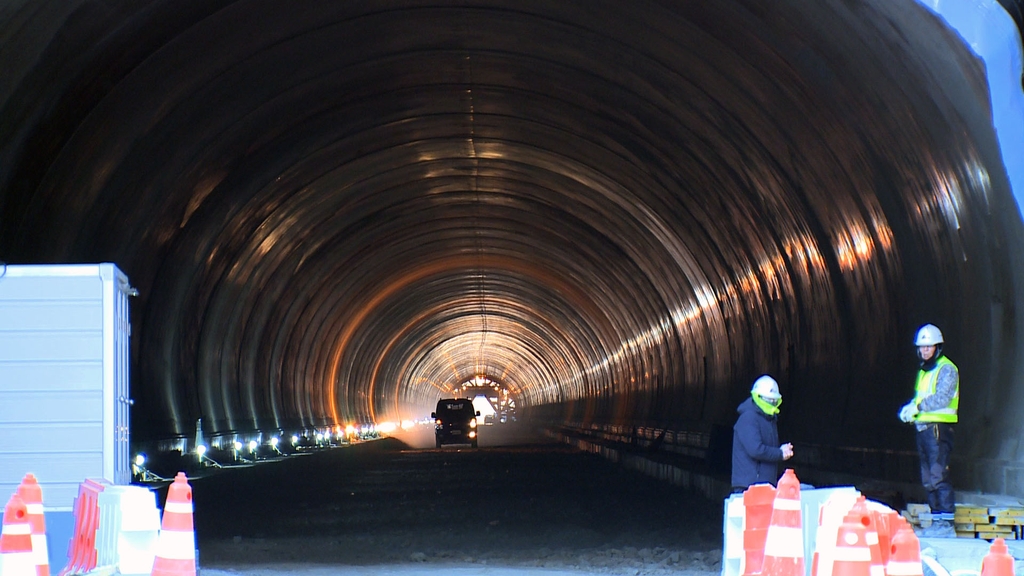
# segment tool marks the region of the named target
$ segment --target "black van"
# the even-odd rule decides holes
[[[435,435],[436,447],[440,448],[443,444],[469,444],[474,448],[478,447],[477,419],[481,412],[475,410],[470,399],[463,398],[439,399],[435,412],[430,413],[435,425]]]

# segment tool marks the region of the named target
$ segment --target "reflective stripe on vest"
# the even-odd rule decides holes
[[[916,386],[915,404],[919,404],[923,399],[935,393],[939,374],[943,366],[949,366],[958,371],[954,363],[944,356],[938,359],[935,367],[928,372],[919,369]],[[916,422],[958,423],[957,413],[959,400],[959,377],[948,407],[930,411],[917,413]]]

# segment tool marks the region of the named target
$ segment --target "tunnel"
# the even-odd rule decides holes
[[[197,426],[210,435],[370,424],[424,418],[436,401],[475,377],[502,383],[526,419],[551,429],[596,430],[650,429],[697,435],[711,453],[757,375],[775,375],[785,398],[779,426],[803,454],[819,454],[821,468],[839,467],[850,454],[880,458],[913,452],[913,435],[895,414],[913,394],[915,330],[924,323],[938,324],[963,377],[955,475],[958,487],[1024,496],[1022,317],[1016,313],[1024,298],[1021,215],[997,132],[985,64],[939,15],[913,0],[553,2],[538,0],[404,0],[359,2],[19,0],[0,10],[0,259],[7,263],[115,262],[139,290],[132,302],[132,435],[139,442],[189,437]]]

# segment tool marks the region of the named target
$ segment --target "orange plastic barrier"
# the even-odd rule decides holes
[[[97,554],[96,545],[96,534],[99,524],[98,494],[110,484],[103,480],[86,479],[80,486],[79,494],[74,503],[75,531],[69,546],[68,554],[69,562],[60,572],[58,576],[66,576],[70,574],[80,574],[88,572],[96,568]]]
[[[192,490],[183,471],[179,472],[168,490],[152,573],[152,576],[196,576],[196,560],[195,537],[193,520]]]
[[[42,489],[33,473],[26,474],[18,488],[17,492],[26,505],[29,523],[31,528],[31,539],[36,570],[36,576],[49,576],[50,572],[46,534],[45,518],[43,507]]]
[[[743,509],[746,516],[743,520],[743,576],[751,576],[761,573],[761,567],[764,563],[765,553],[765,543],[768,538],[768,527],[771,523],[772,504],[775,500],[775,487],[769,484],[756,484],[743,491]]]
[[[35,560],[33,556],[32,547],[31,527],[29,523],[27,507],[20,496],[14,494],[7,503],[4,512],[2,530],[0,534],[0,573],[4,576],[35,576],[36,572]]]
[[[743,576],[752,576],[761,572],[764,558],[766,541],[771,520],[776,489],[771,484],[758,484],[749,487],[743,494],[745,517],[743,536],[744,561]]]

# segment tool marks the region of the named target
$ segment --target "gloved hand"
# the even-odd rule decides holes
[[[899,413],[899,418],[902,422],[906,423],[910,423],[914,421],[914,418],[919,412],[915,403],[912,401],[902,407]]]

